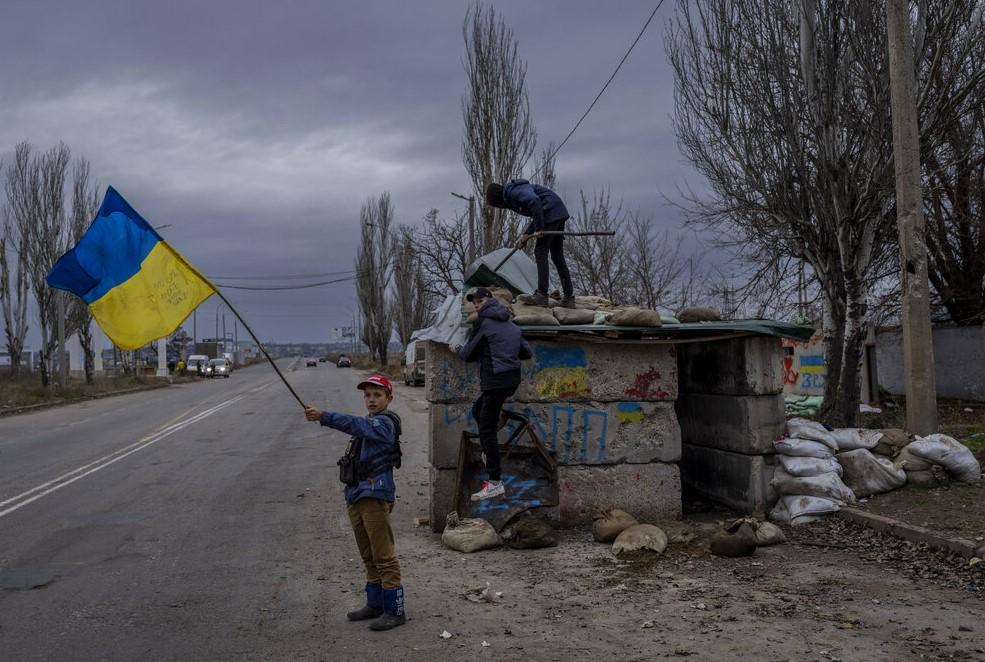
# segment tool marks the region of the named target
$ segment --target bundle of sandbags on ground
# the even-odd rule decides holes
[[[668,537],[662,529],[652,524],[640,524],[633,515],[618,509],[599,510],[593,514],[593,537],[600,542],[612,542],[612,553],[616,556],[631,552],[648,551],[660,554],[665,550],[668,543]]]
[[[770,514],[771,519],[796,525],[816,520],[818,516],[837,511],[842,505],[854,503],[856,499],[854,492],[844,483],[841,477],[843,470],[835,456],[840,447],[833,433],[821,424],[801,418],[792,418],[787,423],[787,437],[774,442],[777,464],[771,486],[781,497]],[[845,443],[861,443],[860,435],[850,435],[845,433]]]
[[[953,438],[942,434],[933,434],[925,437],[917,437],[910,443],[901,449],[895,460],[895,466],[904,471],[909,484],[927,487],[934,487],[952,480],[967,483],[977,483],[981,478],[981,467],[974,455],[968,448]]]

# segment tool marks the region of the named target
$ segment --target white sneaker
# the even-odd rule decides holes
[[[505,495],[505,490],[502,481],[484,481],[482,488],[480,491],[471,495],[471,501],[479,501],[495,497]]]

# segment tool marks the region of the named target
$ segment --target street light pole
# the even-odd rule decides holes
[[[913,52],[909,22],[909,4],[907,0],[889,0],[886,5],[891,97],[893,143],[897,204],[897,220],[901,258],[904,367],[904,380],[906,387],[906,425],[908,433],[926,435],[937,431],[937,409],[932,330],[930,321],[928,271],[920,167],[919,134],[915,95]]]
[[[468,256],[468,262],[471,263],[474,259],[476,255],[475,244],[475,200],[474,196],[465,196],[459,193],[451,192],[453,196],[467,201],[469,205],[468,209],[469,219],[468,229],[469,233]]]

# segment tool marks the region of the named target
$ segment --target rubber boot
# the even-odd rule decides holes
[[[347,620],[354,621],[366,620],[372,618],[376,618],[383,614],[383,589],[381,584],[377,583],[367,583],[366,587],[367,601],[366,605],[356,610],[347,613]]]
[[[404,591],[402,586],[392,589],[383,589],[383,614],[369,625],[371,630],[380,631],[388,630],[405,623],[406,619],[404,611]]]

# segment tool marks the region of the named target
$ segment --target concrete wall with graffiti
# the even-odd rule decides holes
[[[826,370],[824,355],[823,337],[818,332],[807,343],[790,339],[783,339],[783,389],[785,393],[804,395],[823,395],[825,386]]]

